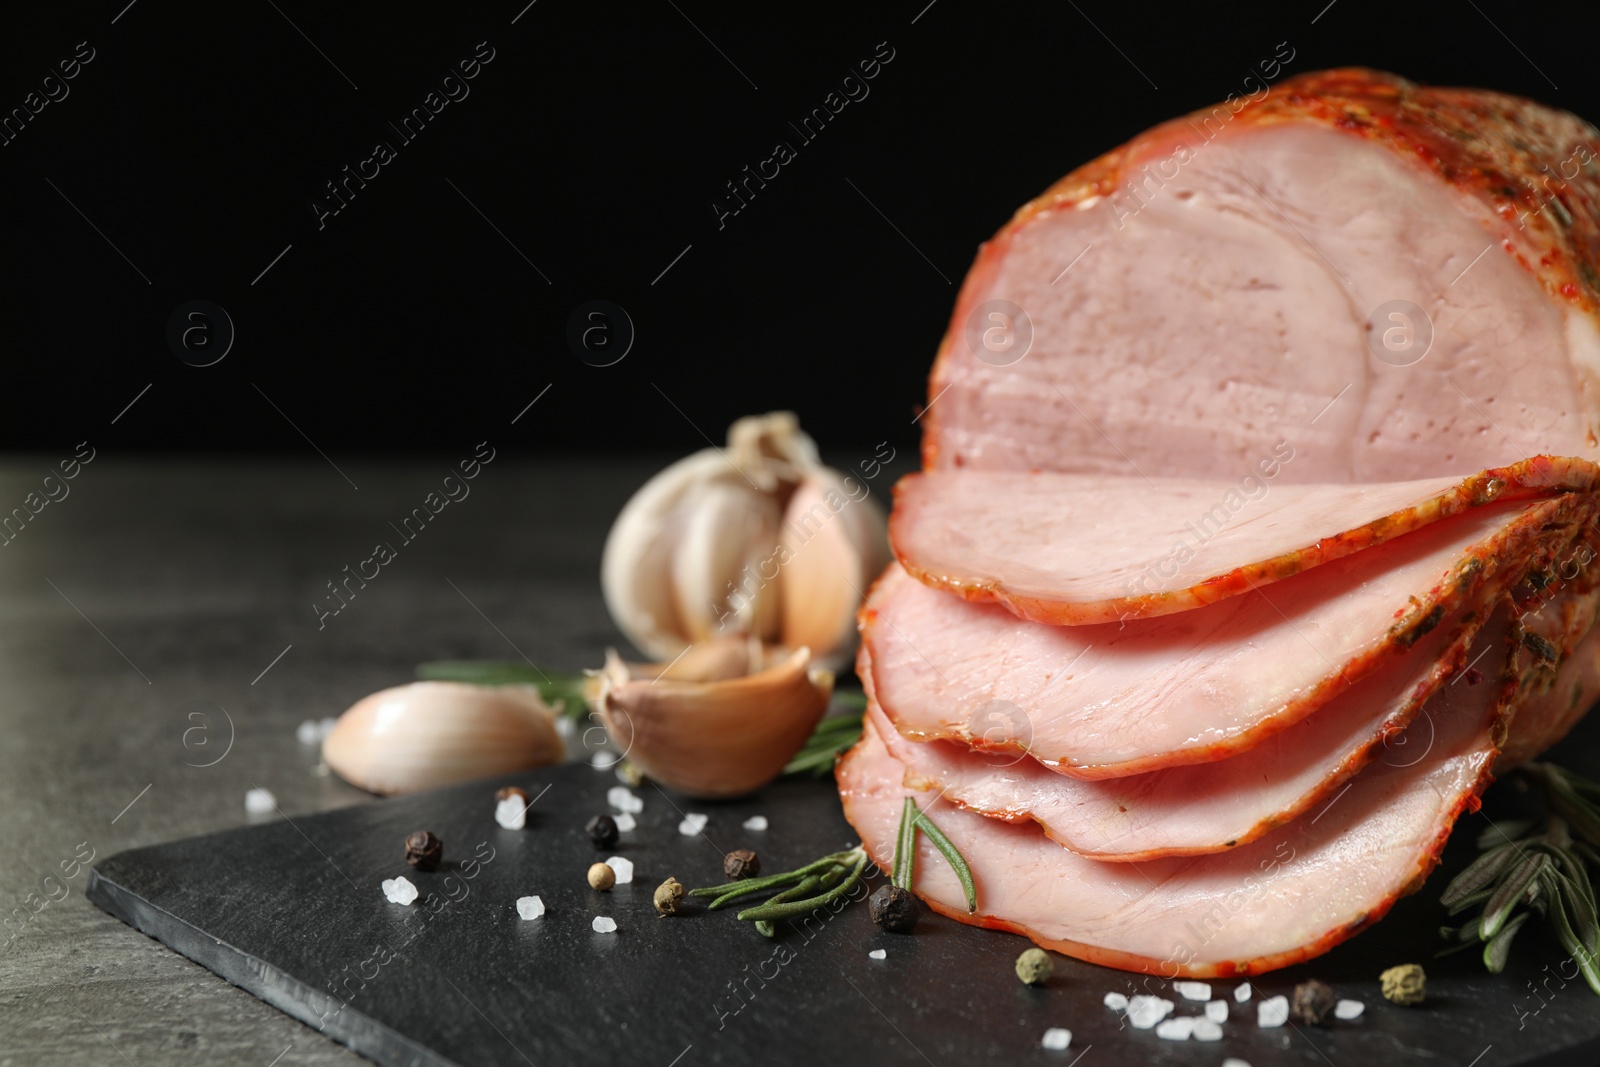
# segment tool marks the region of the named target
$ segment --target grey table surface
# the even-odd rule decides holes
[[[317,772],[317,752],[294,737],[301,720],[337,714],[365,693],[408,680],[416,662],[453,657],[528,658],[566,670],[596,665],[606,645],[620,642],[598,595],[598,563],[605,529],[626,498],[664,460],[518,462],[502,454],[342,611],[320,627],[312,603],[327,595],[326,583],[370,554],[376,541],[399,542],[389,525],[420,504],[460,457],[384,462],[339,459],[346,479],[325,463],[234,460],[127,461],[100,454],[0,552],[0,735],[6,766],[0,777],[0,911],[12,916],[18,933],[0,952],[0,1065],[133,1064],[349,1065],[367,1062],[91,906],[82,896],[86,873],[59,881],[90,848],[98,858],[126,849],[248,823],[243,794],[254,784],[271,789],[289,817],[371,800],[337,779]],[[22,504],[60,457],[43,456],[0,463],[0,515]]]

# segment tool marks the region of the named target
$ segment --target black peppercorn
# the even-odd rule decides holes
[[[920,911],[920,904],[915,896],[909,891],[892,884],[886,884],[878,888],[869,898],[869,912],[873,922],[890,932],[910,933],[916,924]]]
[[[421,871],[431,871],[437,869],[440,864],[442,856],[442,841],[430,831],[422,830],[409,834],[405,840],[405,859],[408,864]]]
[[[1309,980],[1298,985],[1294,988],[1291,1000],[1291,1014],[1297,1021],[1312,1025],[1324,1026],[1337,1005],[1337,998],[1333,990],[1326,984],[1317,980]]]
[[[727,880],[734,881],[757,877],[760,871],[760,859],[754,851],[747,849],[737,849],[725,854],[723,867]]]
[[[598,815],[589,820],[585,828],[595,847],[602,850],[611,848],[617,843],[619,830],[614,819],[608,815]]]

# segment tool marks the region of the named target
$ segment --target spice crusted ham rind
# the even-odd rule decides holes
[[[1423,757],[1404,769],[1376,763],[1358,776],[1326,817],[1296,821],[1260,840],[1223,854],[1128,864],[1098,862],[1063,849],[1032,825],[1012,825],[968,812],[906,785],[906,767],[890,754],[872,723],[836,768],[845,813],[875,864],[890,870],[904,797],[913,796],[962,853],[977,885],[978,912],[969,915],[959,881],[925,838],[919,835],[914,891],[935,910],[964,923],[1023,934],[1042,946],[1094,963],[1169,977],[1228,977],[1266,972],[1318,956],[1383,917],[1398,898],[1418,888],[1435,866],[1458,814],[1476,808],[1478,794],[1487,786],[1513,683],[1508,675],[1503,683],[1444,688],[1429,707],[1432,738]]]
[[[1600,133],[1570,114],[1490,91],[1424,88],[1388,74],[1350,69],[1307,75],[1278,84],[1262,99],[1164,123],[1073,173],[1023,209],[982,248],[964,283],[929,383],[923,462],[928,469],[1053,470],[1237,480],[1285,441],[1296,451],[1280,482],[1394,481],[1502,466],[1538,452],[1600,459],[1600,335],[1595,316],[1600,280]],[[998,353],[983,339],[996,325],[1014,347]]]
[[[870,653],[864,648],[858,653],[858,671],[866,687],[867,717],[890,754],[906,767],[906,785],[935,790],[945,800],[973,812],[1009,822],[1034,821],[1051,838],[1079,855],[1108,862],[1141,862],[1160,857],[1219,853],[1253,841],[1319,804],[1375,758],[1401,763],[1411,758],[1395,741],[1441,685],[1448,684],[1467,661],[1468,648],[1482,624],[1483,609],[1436,629],[1396,662],[1355,685],[1312,715],[1231,759],[1088,782],[1054,773],[1023,755],[982,753],[947,741],[912,742],[900,736],[879,704],[871,685]],[[1505,640],[1504,630],[1482,640]]]
[[[947,470],[908,475],[896,485],[890,541],[902,568],[924,583],[970,600],[999,602],[1019,617],[1047,624],[1085,625],[1156,616],[1200,607],[1365,549],[1482,504],[1566,491],[1588,491],[1600,484],[1600,468],[1583,459],[1541,456],[1462,478],[1449,477],[1394,483],[1289,484],[1270,488],[1257,477],[1250,498],[1234,483],[1062,473]]]
[[[859,617],[873,688],[900,733],[913,741],[950,740],[985,749],[1025,753],[1055,772],[1083,779],[1111,778],[1228,758],[1296,723],[1396,657],[1448,618],[1548,567],[1598,507],[1593,495],[1570,493],[1552,499],[1487,505],[1249,594],[1186,612],[1115,625],[1059,627],[1020,620],[999,606],[968,603],[918,583],[892,564],[871,591]]]

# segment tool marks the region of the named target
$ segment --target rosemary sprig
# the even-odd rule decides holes
[[[919,830],[924,833],[950,864],[962,886],[970,914],[976,911],[976,889],[970,868],[954,844],[916,804],[913,798],[908,796],[904,801],[898,832],[892,877],[892,883],[902,889],[910,890],[914,879],[915,849],[916,834]]]
[[[724,885],[701,887],[689,891],[690,896],[712,898],[707,910],[716,910],[755,894],[778,888],[779,892],[762,903],[739,911],[736,916],[739,920],[753,921],[758,931],[768,938],[775,936],[774,921],[808,914],[848,893],[860,880],[869,860],[865,849],[859,846],[830,854],[794,870],[739,881]]]
[[[846,690],[833,692],[833,704],[846,710],[841,714],[829,715],[821,720],[806,743],[784,768],[783,774],[796,774],[809,773],[816,777],[821,777],[831,772],[838,754],[854,745],[861,737],[865,698],[862,692]]]
[[[584,675],[557,671],[545,671],[529,664],[510,661],[468,660],[447,660],[423,663],[417,666],[415,674],[421,680],[453,681],[481,685],[534,685],[546,703],[559,707],[563,714],[577,719],[587,713]]]
[[[1459,927],[1441,927],[1441,936],[1460,942],[1444,952],[1458,951],[1481,943],[1483,963],[1491,973],[1500,973],[1508,961],[1513,940],[1532,914],[1548,920],[1560,943],[1578,965],[1591,989],[1600,995],[1600,913],[1589,867],[1600,867],[1600,785],[1550,763],[1532,763],[1522,768],[1543,784],[1552,811],[1540,828],[1530,821],[1493,822],[1477,841],[1482,854],[1451,881],[1440,898],[1452,917],[1477,908],[1477,918]]]

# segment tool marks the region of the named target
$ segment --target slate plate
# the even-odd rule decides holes
[[[1257,1066],[1421,1062],[1478,1066],[1594,1064],[1600,1059],[1600,1006],[1550,937],[1525,929],[1507,973],[1491,977],[1470,953],[1435,961],[1443,879],[1469,859],[1482,816],[1469,816],[1440,873],[1378,926],[1313,963],[1255,979],[1255,998],[1289,992],[1295,982],[1317,976],[1368,1007],[1363,1018],[1331,1028],[1257,1029],[1254,1004],[1233,1004],[1231,983],[1213,983],[1233,1011],[1221,1044],[1167,1042],[1128,1027],[1100,1002],[1106,991],[1166,990],[1166,983],[1057,957],[1056,974],[1042,990],[1021,986],[1011,970],[1025,940],[926,916],[914,937],[878,932],[861,903],[768,940],[727,912],[657,918],[651,892],[669,874],[692,886],[718,882],[722,850],[754,847],[771,871],[795,865],[854,842],[829,781],[782,781],[746,802],[706,805],[643,786],[644,813],[615,851],[636,863],[635,882],[602,895],[588,890],[583,873],[598,854],[581,829],[618,780],[583,764],[123,852],[96,865],[86,893],[98,906],[303,1022],[382,1064],[811,1064],[869,1054],[874,1063],[940,1065],[996,1061],[1069,1065],[1088,1048],[1085,1067],[1118,1063],[1214,1065],[1233,1055]],[[1386,965],[1422,961],[1429,972],[1429,1002],[1416,1010],[1388,1005],[1375,978]],[[492,821],[494,787],[512,782],[540,795],[524,832],[503,831]],[[412,872],[401,859],[403,836],[430,827],[446,841],[446,867],[435,873]],[[1552,756],[1594,774],[1599,718]],[[425,895],[411,908],[386,903],[379,882],[405,873]],[[1493,793],[1485,812],[1502,815],[1522,802],[1513,778]],[[1066,1053],[1042,1051],[1039,1037],[1052,1025],[1073,1031]],[[514,900],[539,894],[549,910],[540,921],[520,921]],[[683,837],[676,828],[686,809],[710,815],[703,836]],[[740,824],[754,813],[769,817],[767,832],[746,831]],[[615,934],[591,932],[598,914],[615,918]]]

